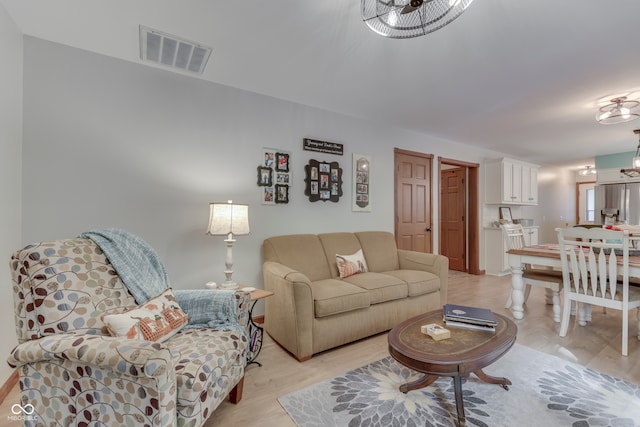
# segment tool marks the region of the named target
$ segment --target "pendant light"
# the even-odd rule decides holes
[[[582,169],[577,173],[581,176],[584,176],[593,175],[597,174],[597,170],[591,166],[590,165],[586,165],[584,169]]]
[[[638,148],[637,146],[636,152],[633,158],[633,161],[632,168],[636,169],[640,169],[640,129],[637,129],[633,131],[635,134],[639,135],[639,139]]]
[[[596,115],[596,120],[601,124],[615,124],[627,122],[640,118],[640,109],[638,109],[640,102],[633,100],[629,100],[624,96],[611,99],[611,103],[604,106],[599,109]]]

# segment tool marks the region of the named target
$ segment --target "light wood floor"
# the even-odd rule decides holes
[[[279,396],[388,356],[386,332],[345,346],[316,355],[307,362],[299,363],[267,336],[259,360],[264,366],[251,365],[246,369],[243,398],[239,404],[223,403],[206,423],[207,427],[236,425],[268,427],[273,426],[295,426],[276,400]],[[629,357],[621,357],[621,319],[619,311],[609,309],[606,314],[599,308],[593,308],[593,323],[581,328],[572,320],[567,337],[561,339],[558,335],[559,325],[553,322],[551,306],[544,304],[544,289],[534,288],[525,307],[525,318],[516,322],[518,329],[518,343],[640,385],[640,346],[636,337],[635,311],[630,317]],[[451,271],[450,276],[448,302],[464,305],[474,305],[490,308],[495,312],[512,316],[504,307],[510,287],[510,277],[474,276]],[[5,414],[10,414],[11,405],[17,402],[19,393],[17,385],[0,406],[0,426],[18,425],[7,422]]]

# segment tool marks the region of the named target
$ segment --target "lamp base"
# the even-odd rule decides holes
[[[218,288],[221,289],[226,289],[231,290],[240,288],[239,287],[239,285],[235,282],[224,282],[220,284],[219,284]]]

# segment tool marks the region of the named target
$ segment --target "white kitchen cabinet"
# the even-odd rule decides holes
[[[539,166],[516,160],[504,158],[486,163],[485,168],[485,184],[486,204],[492,204],[531,205],[537,205],[538,201],[537,175]]]
[[[522,166],[522,202],[525,204],[531,204],[538,205],[538,167],[528,166]]]
[[[523,227],[525,244],[527,246],[538,245],[539,243],[539,231],[538,227]]]
[[[486,274],[501,276],[510,273],[508,265],[508,261],[502,231],[500,228],[485,228],[485,266]]]
[[[507,247],[504,241],[502,229],[498,228],[489,227],[485,229],[485,264],[486,274],[499,276],[511,274],[510,267],[508,263]],[[524,233],[525,245],[528,246],[539,244],[538,236],[539,232],[538,226],[532,226],[530,227],[523,227]]]

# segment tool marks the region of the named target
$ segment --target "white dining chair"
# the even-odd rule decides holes
[[[556,229],[560,248],[563,276],[564,300],[563,314],[560,329],[560,337],[566,336],[569,324],[571,302],[576,301],[578,308],[577,320],[580,326],[585,326],[585,305],[595,305],[622,311],[622,356],[628,356],[629,311],[634,308],[638,309],[636,315],[639,338],[640,332],[640,288],[629,286],[629,231],[618,231],[596,228],[573,227]]]
[[[524,265],[522,276],[524,287],[524,303],[526,303],[531,291],[531,287],[534,286],[545,288],[546,297],[546,302],[553,305],[553,316],[555,322],[560,322],[561,316],[560,293],[563,283],[562,272],[546,268],[537,268],[531,265]],[[506,249],[520,249],[525,247],[524,232],[522,225],[506,223],[501,225]],[[505,308],[511,307],[512,303],[512,293],[510,292]]]

